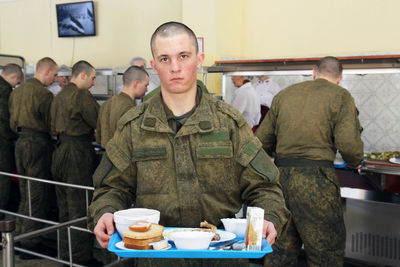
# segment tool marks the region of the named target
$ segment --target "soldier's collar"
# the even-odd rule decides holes
[[[191,116],[187,118],[184,124],[176,136],[181,136],[191,134],[198,132],[210,132],[214,130],[215,126],[212,119],[213,115],[210,108],[208,98],[209,96],[203,93],[199,87],[197,89],[198,96],[196,99],[199,103]],[[151,98],[148,103],[148,107],[146,111],[142,122],[141,127],[146,130],[153,131],[171,133],[175,132],[169,127],[166,113],[163,102],[161,97],[161,93],[158,93]]]
[[[173,133],[172,129],[168,125],[166,114],[164,108],[163,101],[162,103],[161,93],[159,92],[152,97],[148,102],[148,107],[145,112],[141,127],[146,130],[160,132]]]

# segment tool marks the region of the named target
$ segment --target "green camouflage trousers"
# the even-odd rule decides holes
[[[14,156],[14,148],[11,141],[0,138],[0,171],[7,172],[11,172],[15,169]],[[10,177],[2,175],[0,175],[0,209],[8,209],[8,205],[10,198],[11,184]],[[4,214],[0,212],[0,220],[4,219]]]
[[[287,230],[277,241],[273,247],[274,251],[272,254],[266,254],[264,266],[297,266],[297,258],[303,243],[308,266],[343,266],[343,261],[346,235],[342,208],[339,182],[334,168],[309,166],[311,167],[279,167],[281,174],[280,178],[287,207],[292,212],[292,219]]]
[[[87,186],[93,186],[92,180],[92,176],[96,166],[96,156],[91,142],[79,141],[74,141],[61,141],[53,154],[52,172],[54,179],[60,182],[68,183]],[[87,216],[86,201],[86,194],[85,190],[69,188],[70,187],[57,186],[56,191],[59,208],[59,221],[63,222],[82,217]],[[93,235],[88,233],[71,229],[71,234],[73,261],[77,263],[84,263],[91,259],[93,246]],[[60,246],[62,259],[69,259],[67,230],[60,231]],[[87,228],[86,222],[75,226]],[[89,192],[89,201],[92,197],[92,192]]]
[[[15,158],[18,174],[43,179],[51,179],[50,169],[51,163],[51,159],[53,148],[52,141],[50,138],[46,138],[32,134],[21,134],[16,143],[15,148]],[[50,187],[48,184],[30,181],[30,183],[32,216],[41,218],[45,218],[50,206],[48,199]],[[21,198],[18,212],[27,215],[29,214],[28,189],[28,182],[24,179],[19,179],[19,185]],[[25,233],[42,228],[43,224],[35,221],[17,218],[17,233]],[[21,242],[23,246],[30,248],[40,243],[41,239],[38,237]]]

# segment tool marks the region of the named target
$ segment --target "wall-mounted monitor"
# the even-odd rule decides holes
[[[58,37],[75,37],[92,36],[96,35],[95,27],[95,23],[94,6],[93,1],[86,1],[84,2],[79,2],[60,4],[56,4],[56,10],[58,26]]]

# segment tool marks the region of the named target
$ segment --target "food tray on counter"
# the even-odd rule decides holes
[[[248,251],[244,250],[240,251],[234,250],[177,250],[173,242],[169,241],[171,245],[171,248],[166,250],[142,250],[124,249],[120,249],[115,245],[122,241],[121,238],[117,232],[116,232],[111,236],[108,248],[109,251],[115,253],[118,257],[137,258],[260,258],[264,257],[267,253],[271,253],[273,251],[266,239],[263,239],[262,250],[260,251]],[[169,227],[165,227],[166,230],[173,229]]]

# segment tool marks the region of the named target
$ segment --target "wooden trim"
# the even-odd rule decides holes
[[[239,60],[233,60],[215,61],[215,64],[236,64],[267,63],[271,63],[294,62],[316,62],[323,58],[324,57],[313,57],[311,58],[294,58],[272,59],[261,59]],[[400,59],[400,55],[373,55],[369,56],[351,56],[337,57],[338,59],[342,61],[355,60],[371,60],[388,59]]]

